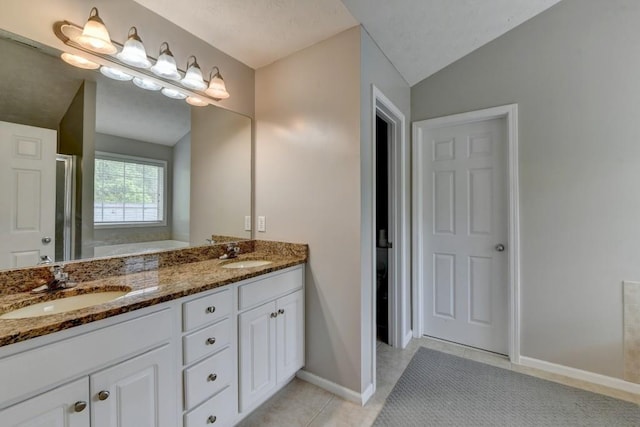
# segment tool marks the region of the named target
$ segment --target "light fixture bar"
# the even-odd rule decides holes
[[[203,91],[197,90],[184,85],[180,80],[172,80],[155,74],[147,69],[131,66],[118,59],[117,55],[105,54],[94,52],[84,47],[75,40],[82,34],[83,28],[75,24],[65,20],[54,23],[54,33],[65,45],[80,52],[85,59],[103,66],[114,68],[132,76],[141,79],[154,82],[164,87],[183,93],[189,98],[196,98],[200,101],[204,101],[209,104],[216,105],[223,98],[216,98],[207,94]],[[115,41],[111,40],[112,44],[117,47],[118,52],[122,51],[123,45]],[[149,56],[148,57],[153,63],[157,62],[156,58]],[[185,76],[185,71],[178,68],[178,72]],[[205,84],[209,85],[208,81],[204,80]],[[202,105],[199,101],[198,105]]]

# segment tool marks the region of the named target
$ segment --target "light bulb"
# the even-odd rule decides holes
[[[164,95],[170,98],[175,99],[183,99],[187,98],[187,95],[182,92],[179,91],[171,88],[163,88],[161,92]]]
[[[132,27],[129,31],[128,39],[125,43],[122,51],[116,55],[118,59],[127,64],[140,68],[148,69],[152,65],[147,56],[145,48],[139,36],[138,36],[136,27]]]
[[[100,65],[92,61],[86,59],[78,55],[73,54],[65,52],[61,54],[61,58],[67,63],[73,66],[84,69],[91,69],[89,70],[98,69]]]
[[[190,96],[186,98],[186,102],[191,105],[200,107],[207,106],[209,103],[201,98],[199,97],[194,96]]]
[[[204,80],[201,69],[194,56],[191,56],[187,62],[187,70],[185,76],[180,83],[186,87],[192,89],[201,91],[206,89],[207,85]],[[193,58],[193,62],[189,65],[189,60]]]
[[[100,72],[107,77],[115,80],[124,81],[130,81],[134,77],[115,68],[102,66],[100,69]]]
[[[226,89],[224,81],[217,67],[213,68],[218,71],[213,75],[213,69],[210,75],[210,80],[208,88],[205,91],[206,94],[216,99],[226,99],[230,96]]]
[[[160,54],[157,60],[156,64],[151,67],[151,71],[158,76],[172,80],[180,80],[181,76],[177,69],[176,63],[172,53],[170,51],[168,43],[163,42],[160,49]]]
[[[94,52],[106,54],[113,54],[117,52],[117,48],[112,43],[107,29],[103,21],[99,16],[97,8],[93,7],[91,10],[90,15],[83,29],[82,33],[75,41],[85,48]]]
[[[144,78],[134,77],[133,79],[133,83],[137,86],[143,89],[152,91],[156,91],[161,90],[162,86],[149,79]]]

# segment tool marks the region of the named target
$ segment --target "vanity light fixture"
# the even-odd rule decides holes
[[[187,103],[193,106],[201,107],[209,105],[209,103],[203,99],[199,97],[195,96],[189,96],[185,99]]]
[[[92,7],[89,17],[83,28],[82,34],[77,37],[77,43],[91,51],[104,54],[113,54],[117,52],[116,46],[112,43],[107,29],[103,21],[99,16],[97,7]]]
[[[133,76],[123,72],[116,68],[102,66],[99,71],[105,76],[112,79],[120,81],[129,81],[133,79]]]
[[[205,92],[208,95],[219,100],[229,98],[229,94],[227,90],[223,79],[217,66],[214,66],[210,73],[210,80],[209,85]],[[216,71],[215,76],[213,73],[215,69]]]
[[[163,88],[161,91],[162,94],[170,98],[175,99],[181,100],[187,98],[187,95],[182,92],[175,89],[169,88]]]
[[[135,26],[130,28],[128,35],[128,38],[123,47],[122,51],[117,54],[116,57],[126,64],[145,69],[150,68],[152,64],[147,57],[145,48],[137,32],[137,28]]]
[[[176,62],[167,42],[163,42],[160,47],[160,54],[157,60],[156,64],[151,67],[151,71],[158,76],[172,80],[180,80],[181,76],[177,69]]]
[[[157,91],[163,88],[162,87],[162,86],[149,79],[144,78],[134,77],[133,79],[133,83],[137,86],[143,89],[153,91]]]
[[[134,85],[147,90],[161,91],[164,95],[176,99],[184,99],[192,106],[206,106],[230,97],[218,66],[213,67],[209,75],[209,80],[205,80],[200,66],[194,56],[188,56],[186,71],[178,69],[176,62],[167,42],[161,43],[158,60],[148,55],[136,27],[131,27],[124,45],[110,39],[107,28],[99,16],[97,8],[93,7],[84,28],[68,21],[59,21],[54,24],[53,33],[72,50],[62,54],[62,59],[73,66],[86,69],[99,69],[102,74],[112,79],[123,81],[133,80]]]
[[[81,56],[72,54],[64,51],[61,55],[61,59],[62,59],[67,63],[73,66],[84,69],[88,69],[92,70],[100,68],[100,65],[92,61],[86,59]]]
[[[184,78],[180,81],[185,87],[196,90],[202,91],[207,88],[207,84],[205,83],[201,69],[197,62],[196,57],[192,55],[188,58],[187,63],[187,69]],[[189,62],[193,59],[193,62]]]

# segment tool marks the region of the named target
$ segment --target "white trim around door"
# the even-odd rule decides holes
[[[520,363],[520,264],[519,221],[519,183],[518,160],[518,104],[511,104],[502,106],[448,116],[414,122],[412,126],[412,133],[413,171],[412,176],[413,222],[413,267],[412,271],[413,311],[413,333],[415,338],[423,335],[423,299],[421,281],[425,273],[421,264],[422,255],[421,251],[424,234],[420,220],[422,215],[421,208],[416,201],[422,192],[416,155],[424,128],[430,129],[501,118],[505,119],[506,124],[508,175],[508,247],[509,331],[509,356],[512,363]]]

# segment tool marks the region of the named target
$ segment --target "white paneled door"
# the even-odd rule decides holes
[[[56,131],[0,121],[0,200],[0,269],[29,266],[37,264],[41,256],[47,255],[54,260],[55,244],[55,188],[56,146],[57,140]]]
[[[508,354],[508,253],[506,249],[508,234],[505,119],[494,119],[450,126],[432,127],[426,122],[416,123],[414,147],[417,158],[417,169],[416,173],[419,222],[420,277],[423,297],[423,334],[503,354]]]

